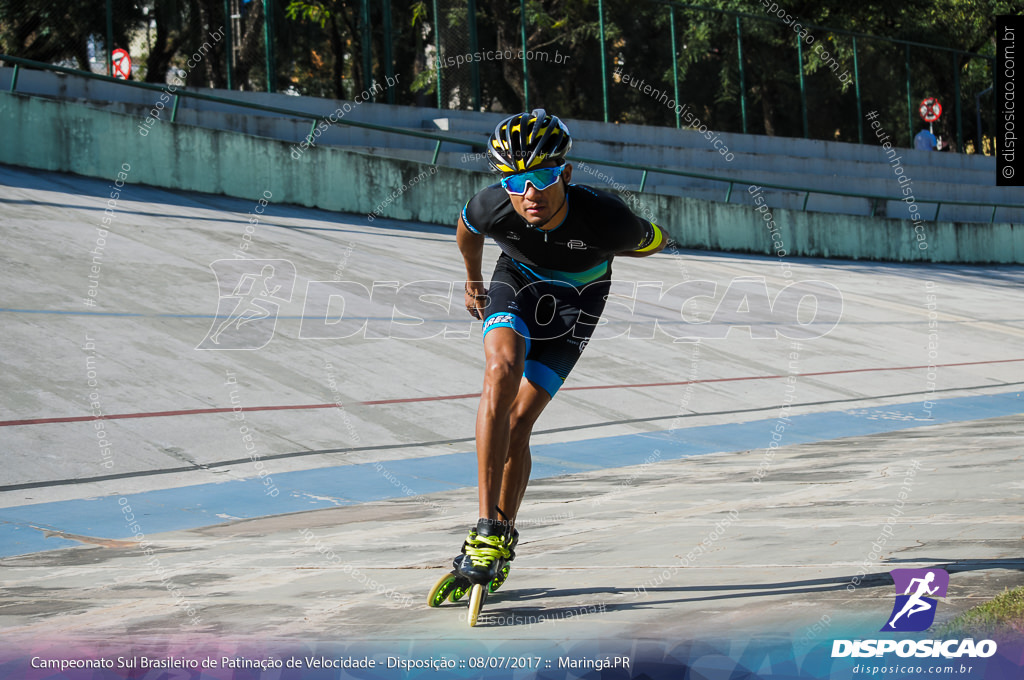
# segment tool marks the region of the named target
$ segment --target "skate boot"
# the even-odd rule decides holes
[[[478,531],[481,523],[487,523],[486,532],[490,533],[495,529],[504,530],[502,523],[481,519],[477,526],[471,529],[467,538],[463,545],[463,552],[453,559],[453,570],[438,581],[428,595],[428,606],[438,607],[446,601],[457,602],[470,592],[474,583],[466,573],[478,573],[467,550],[496,550],[485,540],[480,540]],[[514,549],[518,543],[519,533],[513,529],[511,544],[507,547],[508,555],[497,568],[493,577],[486,573],[477,577],[483,578],[488,590],[494,593],[504,582],[508,576],[510,568],[509,562],[515,557]]]
[[[491,593],[507,579],[509,563],[514,559],[514,548],[518,542],[518,532],[510,528],[506,522],[481,518],[475,529],[471,530],[463,546],[463,554],[455,558],[454,565],[457,572],[474,584],[487,585]]]
[[[472,584],[469,594],[468,624],[473,628],[476,624],[488,594],[493,592],[504,583],[509,573],[509,563],[514,557],[513,547],[517,544],[519,538],[507,522],[482,518],[478,522],[476,529],[471,531],[463,547],[463,554],[456,559],[456,571]]]

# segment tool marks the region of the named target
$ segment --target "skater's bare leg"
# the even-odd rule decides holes
[[[483,389],[478,409],[476,424],[476,437],[478,462],[479,518],[501,519],[495,508],[499,504],[510,441],[510,416],[518,395],[525,359],[525,339],[514,330],[506,327],[498,327],[489,331],[484,339],[486,363]],[[502,509],[508,515],[508,510]]]
[[[504,513],[512,520],[516,517],[529,481],[532,464],[529,442],[533,427],[538,418],[551,399],[550,395],[543,389],[523,377],[510,414],[510,430],[508,454],[503,473],[499,505]]]

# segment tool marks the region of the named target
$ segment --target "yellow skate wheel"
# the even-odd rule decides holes
[[[510,564],[505,564],[494,579],[488,584],[488,589],[490,593],[496,592],[503,584],[507,580],[510,570]]]
[[[487,585],[474,584],[470,592],[468,622],[470,627],[475,627],[479,616],[486,598],[487,590]]]
[[[467,594],[472,589],[472,584],[467,580],[456,583],[452,589],[449,596],[449,601],[453,603],[457,602]]]
[[[438,607],[447,599],[450,593],[455,589],[458,578],[454,573],[449,573],[442,577],[434,586],[431,590],[428,596],[428,605],[432,607]]]

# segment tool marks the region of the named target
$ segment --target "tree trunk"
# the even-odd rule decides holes
[[[256,8],[249,11],[245,18],[243,34],[239,41],[240,48],[238,61],[235,71],[236,82],[241,84],[242,89],[253,90],[249,77],[253,64],[263,56],[259,49],[263,14],[262,13],[262,2],[255,1],[249,4]]]
[[[171,40],[169,23],[173,18],[158,11],[155,16],[156,30],[156,36],[151,50],[146,61],[147,70],[145,82],[164,84],[167,78],[167,73],[171,60],[180,47],[181,36]]]
[[[356,57],[356,55],[361,55],[361,34],[359,30],[358,23],[354,18],[349,15],[347,3],[342,2],[340,7],[333,15],[341,14],[345,27],[349,30],[350,42],[352,49],[351,70],[352,74],[353,90],[352,96],[355,97],[361,82],[364,90],[368,87],[366,83],[366,75],[362,71],[362,60]],[[354,6],[353,11],[359,11]]]
[[[507,111],[522,111],[525,107],[525,93],[523,85],[521,61],[515,59],[507,60],[502,58],[501,65],[503,79],[519,100],[514,106],[507,106],[513,102],[502,102]],[[498,21],[497,26],[497,48],[502,51],[511,50],[515,55],[521,47],[515,39],[509,39],[507,34],[508,26],[505,22]],[[516,26],[520,25],[516,22]]]
[[[776,131],[774,125],[775,112],[774,107],[770,99],[770,95],[768,89],[760,86],[751,89],[752,91],[761,90],[760,94],[763,122],[766,136],[776,136]]]
[[[332,86],[334,93],[335,99],[345,99],[343,76],[344,72],[344,41],[341,28],[338,23],[335,15],[333,12],[330,16],[330,22],[329,39],[332,52],[334,56],[332,67]]]
[[[223,3],[219,0],[202,0],[200,7],[201,26],[197,30],[202,32],[204,42],[210,42],[213,47],[207,55],[205,71],[209,85],[216,88],[226,89],[226,80],[225,61],[228,48],[223,38],[214,45],[210,33],[216,33],[224,24]]]

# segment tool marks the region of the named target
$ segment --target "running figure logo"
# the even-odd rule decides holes
[[[207,335],[196,349],[260,349],[271,341],[275,330],[281,303],[290,303],[296,277],[296,269],[289,260],[221,259],[210,264],[216,277],[220,296],[216,316]]]
[[[933,623],[936,611],[937,601],[928,595],[945,598],[949,581],[949,575],[944,569],[897,569],[892,572],[897,594],[896,600],[888,621],[881,631],[918,632],[928,629]]]

